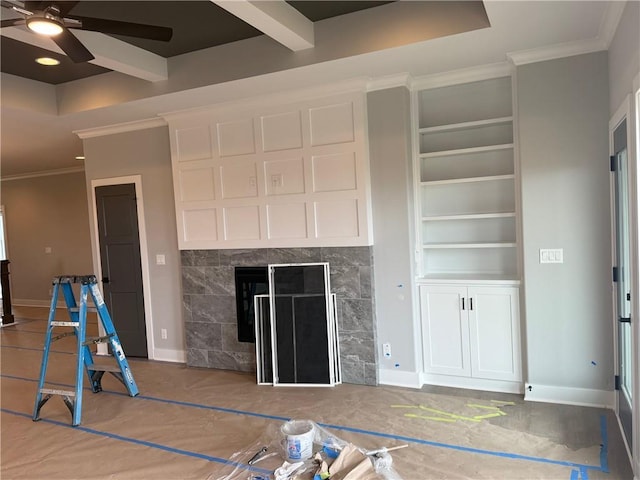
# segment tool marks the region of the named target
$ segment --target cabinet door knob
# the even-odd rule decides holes
[[[462,310],[465,310],[465,299],[466,298],[462,297]]]
[[[473,299],[471,296],[469,300],[470,306],[470,308],[468,309],[473,310]]]

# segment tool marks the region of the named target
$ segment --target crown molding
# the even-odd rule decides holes
[[[40,177],[67,174],[84,172],[84,166],[80,167],[71,167],[60,169],[44,171],[28,173],[26,174],[20,174],[3,176],[0,180],[5,181],[20,180]]]
[[[512,65],[507,62],[495,63],[440,73],[414,78],[410,85],[411,89],[427,89],[485,80],[500,77],[511,76],[512,72]]]
[[[165,126],[167,125],[166,121],[160,117],[156,118],[146,119],[118,124],[72,131],[80,138],[83,139],[110,135],[134,131]]]
[[[607,49],[611,44],[627,3],[627,0],[621,1],[611,1],[607,3],[607,8],[603,17],[599,28],[598,37],[603,42]]]
[[[599,38],[592,38],[594,39],[584,40],[553,45],[546,47],[507,53],[507,57],[513,64],[517,66],[551,60],[561,58],[607,50],[607,46],[603,40]]]
[[[371,79],[367,84],[367,91],[369,92],[398,87],[405,87],[409,89],[413,79],[409,73],[400,73]]]

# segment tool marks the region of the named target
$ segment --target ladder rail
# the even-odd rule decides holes
[[[136,396],[139,392],[135,381],[109,313],[98,287],[96,277],[92,275],[79,276],[75,275],[54,277],[52,298],[43,350],[43,355],[34,408],[33,421],[39,420],[41,407],[54,395],[61,396],[72,415],[72,426],[81,424],[81,411],[83,396],[83,369],[87,374],[93,393],[102,391],[101,379],[106,370],[125,385],[130,396]],[[72,334],[76,336],[76,354],[75,387],[74,392],[45,388],[51,342]],[[104,341],[109,343],[117,366],[95,365],[89,345]],[[96,311],[101,325],[107,335],[86,340],[87,311]],[[57,304],[60,290],[62,290],[70,322],[55,321]],[[53,329],[60,326],[73,327],[73,332],[66,332],[52,338]],[[73,283],[80,283],[79,306],[76,301],[72,286]],[[96,307],[88,307],[89,296]]]
[[[44,401],[42,398],[46,374],[48,367],[49,352],[51,341],[52,332],[54,327],[53,323],[55,318],[59,291],[59,284],[54,282],[53,286],[51,306],[50,307],[44,345],[39,378],[34,408],[33,419],[35,421],[39,419],[39,412],[42,407],[50,397],[50,394]]]

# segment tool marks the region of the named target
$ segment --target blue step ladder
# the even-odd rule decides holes
[[[78,426],[81,422],[81,416],[83,385],[83,369],[86,370],[93,393],[102,391],[101,381],[105,372],[109,372],[125,385],[130,396],[135,397],[139,392],[107,308],[100,292],[95,275],[66,275],[53,278],[53,290],[38,386],[33,415],[33,421],[40,421],[40,410],[47,401],[54,396],[61,396],[72,415],[72,426]],[[71,391],[44,387],[48,363],[51,343],[55,341],[74,334],[77,341],[77,356],[75,390]],[[95,363],[89,346],[108,342],[117,365],[100,365]],[[104,336],[86,338],[86,320],[88,311],[96,311],[105,332]],[[63,293],[70,321],[56,321],[55,316],[60,290]],[[66,331],[53,337],[53,330],[59,327],[73,327],[72,331]],[[79,306],[76,302],[72,284],[80,284]],[[95,307],[88,307],[87,302],[89,295]]]

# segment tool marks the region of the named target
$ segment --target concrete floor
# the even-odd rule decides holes
[[[103,378],[104,391],[95,395],[85,388],[81,426],[70,427],[70,415],[60,398],[53,397],[42,409],[40,422],[31,421],[36,385],[39,373],[47,309],[16,309],[17,325],[0,328],[1,352],[1,416],[0,475],[2,479],[51,479],[88,478],[141,479],[229,479],[274,478],[268,473],[283,462],[280,454],[260,462],[252,472],[245,464],[260,446],[267,445],[278,452],[277,430],[288,419],[311,419],[325,431],[366,450],[406,444],[410,447],[392,452],[395,480],[450,479],[600,479],[631,480],[633,476],[613,411],[603,409],[524,402],[522,396],[435,387],[414,390],[401,388],[342,385],[332,388],[315,388],[256,386],[254,376],[236,372],[190,368],[185,365],[129,359],[140,393],[135,399],[128,396],[123,385],[110,375]],[[53,344],[47,380],[57,389],[73,384],[74,360],[74,337],[68,337]],[[94,318],[88,330],[96,330]]]

